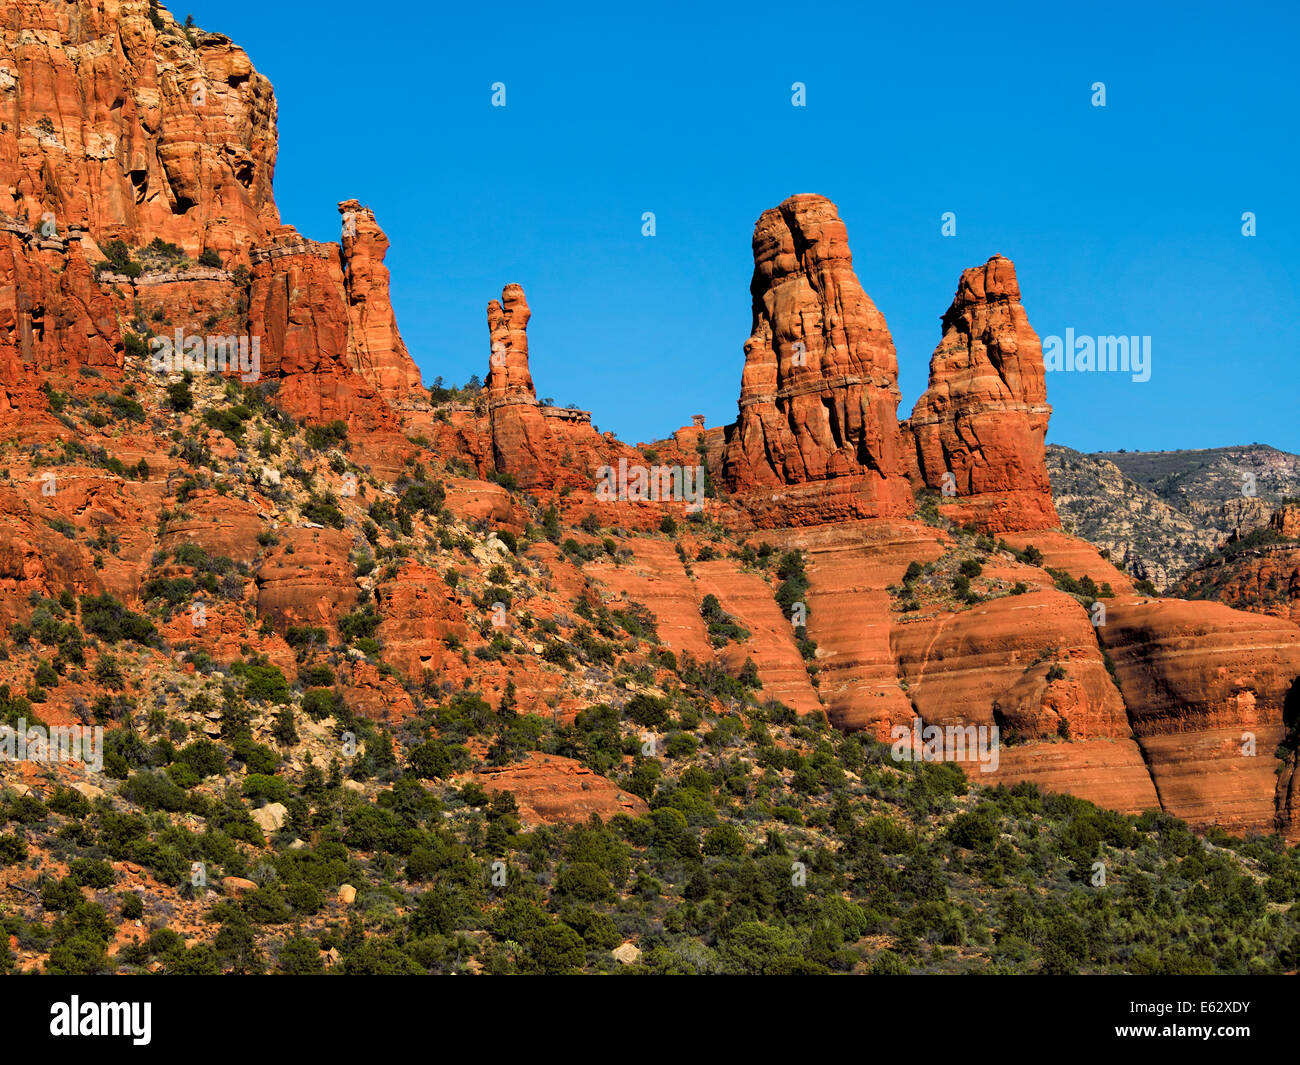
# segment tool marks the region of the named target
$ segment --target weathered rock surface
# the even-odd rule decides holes
[[[1043,589],[1005,597],[964,610],[897,624],[890,639],[908,684],[908,696],[926,724],[998,724],[1009,739],[1086,739],[1127,737],[1130,731],[1122,699],[1106,670],[1089,616],[1076,600],[1059,592]]]
[[[530,488],[549,483],[551,476],[549,457],[552,447],[547,426],[538,403],[529,368],[526,326],[532,315],[521,286],[512,283],[503,289],[501,300],[489,302],[487,313],[491,348],[490,369],[486,382],[487,401],[493,454],[496,471],[513,475],[522,487]]]
[[[1109,584],[1114,592],[1119,593],[1134,588],[1130,578],[1102,555],[1091,543],[1053,529],[1040,529],[1029,532],[1011,532],[1002,537],[1011,547],[1024,550],[1032,546],[1041,554],[1043,568],[1062,571],[1077,579],[1089,576],[1099,587]]]
[[[634,556],[631,562],[620,565],[604,562],[589,564],[585,569],[590,576],[598,580],[621,601],[642,603],[654,614],[661,643],[679,656],[686,652],[702,662],[713,658],[713,649],[700,610],[703,594],[688,576],[671,543],[662,539],[636,538],[628,542]]]
[[[418,683],[428,669],[442,676],[449,656],[446,641],[450,636],[462,641],[469,635],[463,612],[454,604],[450,590],[435,569],[413,563],[402,565],[393,579],[381,583],[375,587],[376,608],[382,619],[376,634],[385,647],[385,659],[406,677]]]
[[[271,244],[254,252],[249,295],[250,334],[261,338],[261,375],[277,381],[276,403],[291,414],[318,423],[341,421],[361,431],[396,431],[399,420],[369,381],[351,367],[349,352],[350,321],[344,283],[343,263],[337,246],[305,240],[289,227],[279,227]]]
[[[801,525],[856,518],[902,516],[913,508],[897,418],[897,361],[889,328],[855,276],[846,230],[830,200],[814,195],[797,195],[761,215],[754,231],[753,327],[746,345],[738,421],[726,436],[723,481],[761,525]]]
[[[1030,779],[1133,811],[1158,803],[1198,824],[1295,834],[1295,756],[1275,776],[1272,753],[1297,718],[1300,630],[1287,621],[1210,604],[1137,600],[1127,579],[1091,547],[1058,531],[1042,455],[1048,415],[1041,350],[1024,312],[1012,263],[998,256],[963,276],[931,364],[930,385],[906,424],[897,423],[897,359],[887,326],[856,277],[843,223],[828,199],[797,195],[760,217],[753,236],[752,318],[736,425],[684,427],[655,449],[664,463],[705,465],[730,498],[710,500],[705,515],[725,528],[763,526],[765,538],[808,554],[808,634],[818,645],[815,687],[769,582],[723,553],[687,567],[664,537],[617,534],[612,554],[586,564],[548,542],[523,547],[514,561],[479,541],[466,551],[460,592],[432,564],[442,531],[426,524],[411,544],[365,526],[366,507],[345,501],[345,529],[311,527],[285,506],[299,476],[258,478],[258,466],[305,456],[250,459],[237,434],[163,408],[158,382],[145,375],[139,340],[152,327],[257,338],[265,393],[292,418],[347,425],[346,460],[390,482],[413,466],[418,445],[504,483],[447,476],[446,512],[470,525],[520,532],[554,502],[566,527],[591,514],[604,532],[652,529],[683,503],[596,499],[599,466],[652,461],[592,426],[589,413],[539,404],[529,364],[527,299],[513,284],[487,309],[492,359],[483,395],[455,410],[436,409],[423,389],[392,312],[384,231],[359,200],[343,200],[340,241],[317,244],[280,222],[272,194],[277,108],[269,85],[226,37],[182,27],[145,3],[14,1],[0,21],[0,423],[7,477],[0,487],[0,622],[24,620],[40,598],[108,592],[154,618],[166,657],[201,648],[220,661],[263,653],[293,678],[296,658],[284,639],[257,624],[322,626],[337,644],[339,617],[373,592],[379,652],[355,647],[332,658],[340,691],[354,712],[390,724],[417,714],[414,681],[474,686],[495,706],[512,690],[519,710],[568,719],[597,695],[600,673],[543,662],[521,618],[498,661],[447,648],[479,637],[484,570],[502,562],[534,621],[561,616],[578,602],[643,603],[655,616],[664,647],[736,670],[752,657],[767,696],[878,735],[912,721],[998,724],[1016,737],[1003,751],[998,780]],[[1115,589],[1099,644],[1083,607],[1042,570],[997,558],[987,575],[1028,586],[1026,594],[905,616],[891,594],[909,563],[945,558],[956,538],[912,520],[914,485],[939,489],[950,472],[956,492],[942,513],[1039,549],[1044,565]],[[525,762],[478,774],[485,787],[515,791],[526,821],[571,823],[645,810],[645,803],[569,759],[533,753]],[[187,613],[139,603],[142,581],[187,572],[165,557],[188,542],[249,568],[227,580],[198,628]],[[1246,606],[1285,583],[1292,617],[1300,570],[1272,551],[1217,591]],[[1209,484],[1197,501],[1239,532],[1263,521],[1260,501],[1239,499]],[[154,406],[132,426],[85,419],[97,393],[127,399],[127,386]],[[711,593],[751,636],[714,650],[699,607]],[[163,255],[137,275],[95,273],[118,239],[132,258]],[[82,682],[68,677],[44,706],[53,721],[69,719]],[[216,463],[179,497],[173,479],[202,472],[181,454],[182,439]],[[313,492],[338,492],[334,463],[316,470]],[[60,488],[47,496],[36,479],[36,447]],[[353,555],[384,552],[378,575],[359,575]],[[1300,518],[1283,511],[1274,531],[1296,537]],[[1216,477],[1231,482],[1238,456],[1226,455]],[[1241,755],[1243,733],[1255,736],[1256,757]],[[273,831],[279,813],[267,806],[258,814]],[[639,650],[626,664],[659,669]],[[153,475],[123,476],[142,458]],[[203,252],[218,254],[220,266],[194,263]]]
[[[621,791],[614,783],[584,767],[573,759],[533,752],[523,762],[498,768],[489,768],[471,776],[489,792],[509,791],[516,797],[522,821],[527,825],[552,824],[583,824],[595,813],[605,820],[620,813],[635,817],[648,812],[647,804],[637,796]]]
[[[356,200],[347,200],[338,205],[344,221],[341,243],[349,321],[349,360],[352,368],[370,383],[388,403],[396,405],[421,388],[420,374],[409,354],[399,332],[391,302],[388,270],[383,261],[389,246],[388,238],[376,222],[373,211]]]
[[[730,674],[737,675],[748,658],[754,661],[761,681],[763,698],[773,698],[800,713],[814,713],[822,711],[822,704],[810,681],[807,667],[797,645],[791,620],[784,614],[774,598],[774,588],[758,574],[741,569],[733,560],[718,560],[695,563],[696,584],[701,597],[713,593],[724,611],[751,635],[740,643],[728,643],[718,654]]]
[[[267,527],[256,503],[206,490],[200,490],[191,494],[175,517],[168,523],[159,546],[168,553],[185,544],[195,544],[211,557],[227,557],[238,563],[253,564],[260,551],[259,536]]]
[[[914,710],[901,684],[901,672],[890,642],[891,623],[889,586],[898,583],[911,561],[929,562],[943,553],[944,546],[937,531],[916,523],[895,521],[863,522],[788,531],[777,535],[775,542],[806,551],[809,583],[807,634],[817,645],[816,662],[821,671],[819,693],[831,722],[844,729],[868,729],[880,738],[888,737],[890,726],[910,723]]]
[[[270,617],[280,632],[291,626],[320,626],[337,638],[337,619],[355,605],[357,594],[350,557],[353,542],[347,534],[334,529],[289,527],[277,530],[278,542],[269,549],[256,574],[258,591],[257,608],[259,616]]]
[[[490,441],[491,467],[482,471],[510,475],[522,488],[576,491],[581,499],[590,500],[600,483],[599,469],[623,458],[633,463],[642,461],[638,451],[616,441],[611,434],[600,434],[591,423],[590,412],[542,405],[537,398],[529,364],[527,326],[532,314],[521,286],[511,283],[504,288],[500,300],[490,301],[487,310],[490,344],[490,370],[484,387],[487,427],[482,434]]]
[[[1300,715],[1300,629],[1289,622],[1233,610],[1220,604],[1127,597],[1109,604],[1106,624],[1097,630],[1113,661],[1135,733],[1148,764],[1163,808],[1199,827],[1217,824],[1232,832],[1285,830],[1292,833],[1285,780],[1276,775],[1275,749]]]
[[[919,477],[928,488],[955,490],[941,510],[955,521],[995,532],[1054,527],[1058,524],[1044,459],[1044,439],[1051,410],[1046,401],[1045,374],[1041,345],[1022,307],[1014,266],[1010,260],[996,255],[983,265],[963,272],[955,298],[943,318],[943,336],[931,360],[929,387],[916,404],[906,429],[915,442]]]
[[[178,245],[195,258],[204,248],[240,260],[278,221],[270,187],[277,153],[275,100],[270,83],[253,68],[247,54],[224,36],[199,30],[187,34],[165,10],[159,9],[160,30],[151,25],[149,6],[103,0],[73,5],[17,0],[4,8],[5,32],[0,37],[0,96],[7,117],[0,138],[0,212],[37,221],[50,214],[59,234],[76,224],[102,242],[117,237],[136,247],[156,238]]]

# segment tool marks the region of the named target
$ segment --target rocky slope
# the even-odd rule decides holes
[[[1178,594],[1189,599],[1212,599],[1242,609],[1300,622],[1300,506],[1291,503],[1276,510],[1266,526],[1229,539],[1187,572],[1177,586]]]
[[[1046,459],[1056,506],[1066,529],[1104,549],[1124,570],[1162,590],[1172,589],[1188,570],[1200,563],[1225,540],[1267,525],[1277,505],[1300,494],[1300,457],[1260,445],[1199,451],[1080,453],[1058,445],[1048,445]]]

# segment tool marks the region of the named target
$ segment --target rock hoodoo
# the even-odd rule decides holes
[[[1058,526],[1045,462],[1044,441],[1051,409],[1046,402],[1045,372],[1040,341],[1024,313],[1013,262],[996,255],[983,265],[963,272],[953,302],[943,317],[943,336],[931,359],[929,384],[904,428],[915,444],[919,480],[930,489],[953,491],[944,513],[961,524],[972,523],[988,531],[1014,531]]]
[[[511,474],[522,487],[536,487],[551,482],[555,465],[547,460],[551,447],[546,420],[538,403],[528,364],[528,343],[526,329],[531,313],[521,285],[509,284],[503,290],[501,299],[489,302],[487,313],[491,347],[490,368],[486,383],[487,402],[494,462],[497,472]]]
[[[896,411],[899,398],[896,354],[886,323],[855,276],[846,230],[833,203],[818,195],[797,195],[761,215],[754,230],[753,327],[746,345],[738,421],[728,434],[723,460],[723,481],[759,524],[812,524],[843,519],[902,515],[912,512],[912,494],[906,476]]]
[[[356,200],[348,200],[338,204],[343,221],[341,245],[349,325],[348,350],[351,367],[368,380],[388,403],[396,404],[421,387],[420,373],[410,356],[400,334],[391,302],[389,275],[384,259],[389,246],[388,238],[376,221],[373,211]]]

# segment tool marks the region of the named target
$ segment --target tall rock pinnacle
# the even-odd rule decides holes
[[[953,519],[992,531],[1017,531],[1058,526],[1044,456],[1044,441],[1051,409],[1046,400],[1045,375],[1041,344],[1022,307],[1014,263],[996,255],[984,265],[963,271],[953,302],[943,317],[943,336],[931,359],[929,386],[916,405],[907,427],[914,439],[920,480],[931,489],[948,490],[945,510]]]
[[[343,220],[341,244],[349,322],[349,360],[353,368],[370,382],[387,401],[394,404],[421,386],[420,374],[409,354],[398,329],[390,295],[389,272],[383,261],[390,243],[369,207],[364,207],[355,199],[338,204]]]
[[[528,357],[528,342],[526,330],[531,314],[523,289],[520,285],[513,283],[505,286],[500,301],[494,300],[489,303],[487,312],[491,346],[490,367],[486,385],[490,405],[506,402],[536,404],[536,395],[529,368]]]
[[[529,368],[526,328],[531,315],[522,287],[517,284],[508,284],[503,290],[501,299],[489,302],[487,313],[491,347],[490,368],[486,384],[494,463],[498,472],[511,474],[522,487],[535,487],[549,483],[554,474],[553,450],[545,418],[538,404]]]
[[[812,524],[835,520],[908,514],[913,509],[896,413],[899,396],[895,350],[886,323],[855,275],[845,227],[833,203],[820,195],[801,194],[762,214],[754,230],[753,327],[746,345],[738,423],[727,436],[722,478],[760,524]]]

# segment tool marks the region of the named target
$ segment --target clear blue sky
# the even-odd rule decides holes
[[[1153,337],[1153,378],[1140,385],[1119,374],[1049,374],[1050,440],[1085,450],[1205,447],[1257,441],[1300,452],[1296,327],[1300,320],[1300,223],[1297,218],[1298,17],[1293,4],[730,4],[698,8],[600,3],[552,14],[518,5],[195,0],[173,12],[235,39],[276,86],[281,150],[275,184],[282,218],[315,239],[338,240],[337,201],[354,196],[371,205],[394,244],[388,258],[399,325],[426,381],[486,376],[489,352],[484,306],[508,281],[523,283],[532,309],[531,364],[539,394],[594,410],[596,424],[631,442],[659,438],[703,412],[711,425],[734,420],[749,319],[750,240],[756,216],[794,192],[820,192],[840,205],[862,283],[885,315],[898,349],[904,417],[926,384],[928,361],[961,270],[999,252],[1015,260],[1030,321],[1040,334],[1139,334]],[[807,83],[807,107],[791,107],[792,82]],[[957,237],[939,235],[944,211],[957,213]],[[1242,212],[1256,213],[1258,236],[1241,236]],[[1090,106],[1093,82],[1106,83],[1107,107]],[[507,107],[489,106],[495,81],[507,85]],[[657,236],[641,236],[642,212],[656,213]]]

